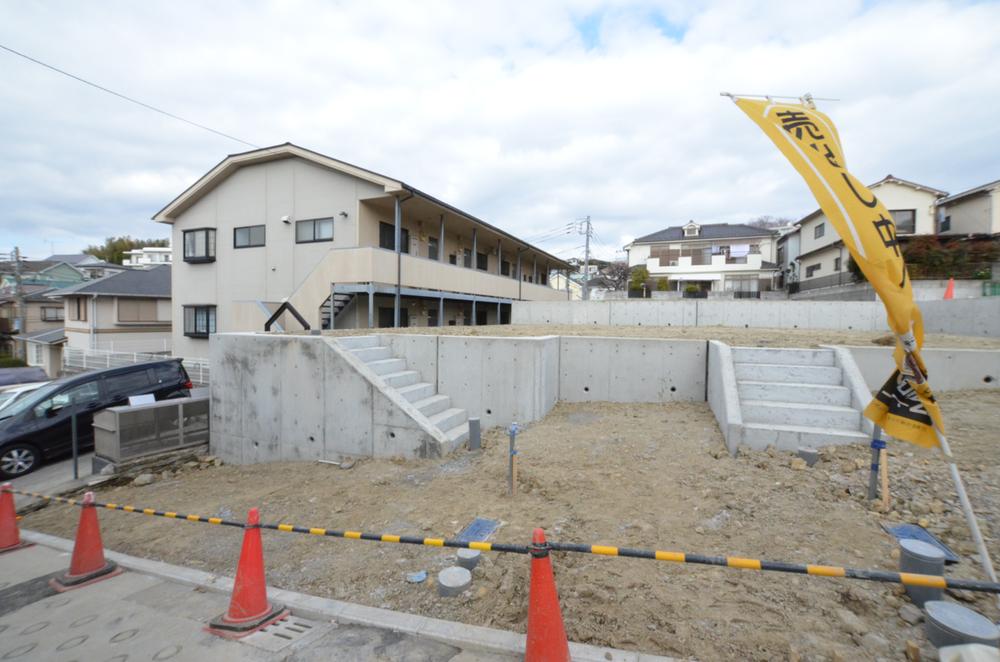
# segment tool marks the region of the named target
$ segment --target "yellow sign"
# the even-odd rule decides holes
[[[913,299],[912,288],[900,249],[892,216],[874,194],[848,171],[837,131],[829,117],[809,105],[777,103],[772,100],[739,98],[734,101],[767,135],[805,180],[823,212],[847,247],[853,259],[878,294],[886,308],[889,325],[897,336],[896,371],[865,411],[865,415],[894,437],[927,447],[939,445],[932,424],[943,433],[939,408],[925,379],[926,373],[919,351],[923,343],[922,317]]]

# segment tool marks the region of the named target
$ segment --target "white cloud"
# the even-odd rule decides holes
[[[5,8],[0,42],[168,110],[261,145],[290,141],[399,178],[520,235],[531,235],[590,214],[599,233],[604,257],[633,237],[687,221],[739,221],[763,214],[801,216],[816,207],[804,185],[765,138],[719,91],[792,94],[808,91],[842,101],[823,105],[838,124],[850,165],[863,180],[875,181],[888,172],[954,192],[1000,177],[995,109],[1000,103],[1000,36],[999,5],[933,2],[696,3],[644,0],[626,4],[593,0],[536,3],[378,2],[339,4],[299,2],[213,3],[177,9],[175,3],[112,3],[98,12],[74,2],[10,3]],[[170,120],[0,52],[0,136],[6,149],[0,165],[0,251],[17,242],[33,254],[47,252],[50,236],[64,253],[112,234],[165,237],[165,228],[146,219],[225,155],[247,147]],[[583,238],[572,234],[542,244],[568,256]]]

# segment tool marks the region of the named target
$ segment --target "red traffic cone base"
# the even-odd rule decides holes
[[[206,629],[213,634],[229,639],[234,639],[246,636],[288,616],[290,612],[281,605],[269,603],[267,597],[259,514],[258,509],[254,508],[249,511],[239,562],[229,609],[226,613],[211,621]]]
[[[7,483],[0,486],[0,554],[2,554],[31,546],[32,545],[21,541],[18,528],[15,507],[11,484]]]
[[[562,617],[548,548],[543,530],[537,527],[533,534],[531,553],[531,566],[527,631],[525,658],[525,662],[570,662],[569,648]]]
[[[121,574],[124,571],[113,562],[108,562],[105,558],[93,493],[88,491],[84,497],[69,571],[61,577],[50,580],[49,585],[59,593],[95,583]]]

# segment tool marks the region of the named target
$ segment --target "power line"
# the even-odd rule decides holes
[[[51,65],[4,45],[0,43],[0,48],[29,61],[46,68],[124,100],[174,119],[213,133],[217,135],[258,149],[259,146],[231,135],[174,114],[115,91]]]

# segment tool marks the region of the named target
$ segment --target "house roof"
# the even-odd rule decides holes
[[[92,255],[81,253],[79,254],[55,254],[45,258],[46,261],[59,262],[64,262],[68,264],[75,265],[97,262],[100,261]]]
[[[896,177],[891,174],[887,174],[884,178],[866,187],[870,189],[875,188],[887,183],[893,183],[911,187],[917,190],[930,192],[939,198],[939,203],[944,201],[940,199],[948,195],[948,192],[900,178]],[[801,227],[801,224],[823,213],[820,207],[800,219],[795,225]]]
[[[15,339],[27,342],[42,344],[59,344],[67,341],[64,328],[59,328],[42,331],[38,331],[26,334],[18,335]]]
[[[457,215],[482,226],[524,247],[528,247],[563,267],[570,267],[566,261],[547,252],[439,199],[403,182],[308,149],[288,142],[278,145],[229,155],[154,215],[153,220],[172,224],[177,217],[239,168],[249,165],[293,157],[297,157],[384,187],[385,194],[395,195],[409,193],[446,209]]]
[[[160,265],[146,270],[127,270],[111,274],[98,279],[54,291],[47,296],[53,298],[80,295],[141,297],[152,298],[171,298],[171,265]]]
[[[632,244],[672,241],[739,238],[774,236],[775,232],[769,229],[740,224],[717,223],[699,225],[700,231],[697,237],[684,237],[684,226],[675,226],[635,239]]]
[[[1000,188],[1000,180],[996,180],[980,186],[958,193],[942,199],[938,201],[938,204],[946,204],[957,201],[961,199],[981,193],[989,191],[996,188]]]
[[[22,285],[25,301],[30,302],[50,302],[50,299],[44,295],[57,289],[44,285],[29,285]],[[15,287],[11,286],[0,289],[0,302],[16,301],[17,299]]]

